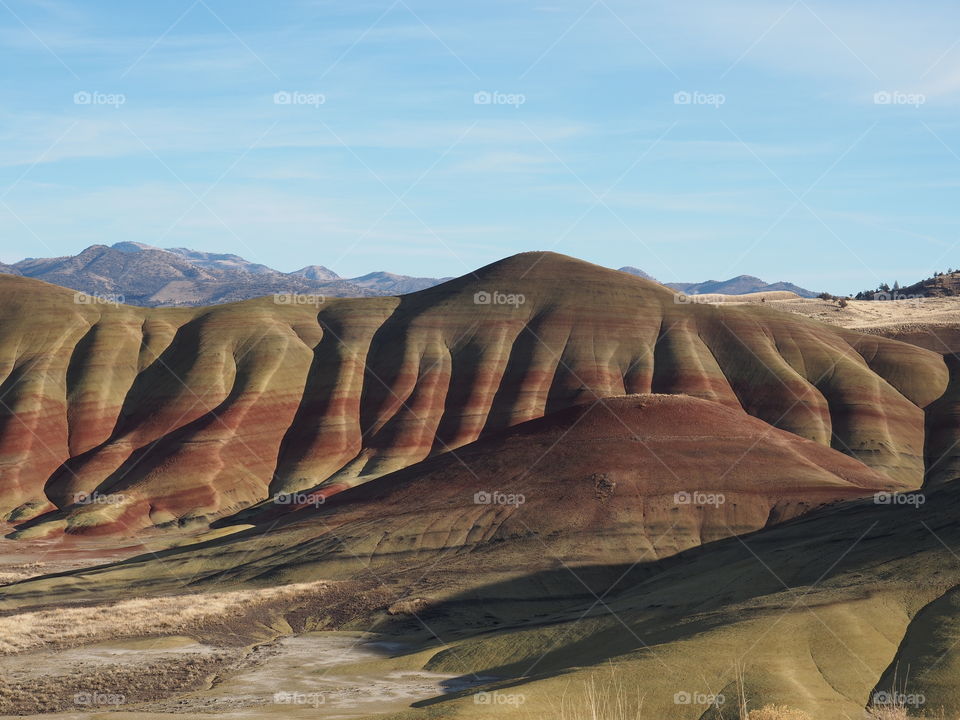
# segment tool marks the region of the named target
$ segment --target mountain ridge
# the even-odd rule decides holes
[[[324,265],[309,265],[292,272],[283,272],[234,254],[199,251],[181,247],[161,248],[133,241],[122,241],[111,246],[96,244],[86,248],[76,255],[47,258],[27,258],[11,264],[0,263],[0,273],[30,277],[92,295],[112,297],[129,304],[143,307],[196,306],[238,301],[280,293],[325,295],[332,297],[357,297],[402,295],[426,289],[452,279],[408,276],[385,271],[377,271],[346,279]],[[740,276],[726,281],[708,281],[704,283],[668,283],[665,287],[688,294],[744,294],[763,291],[788,290],[806,298],[815,294],[789,283],[766,283],[750,276]],[[621,271],[656,282],[654,278],[638,268],[625,266]]]
[[[697,283],[680,282],[660,283],[665,286],[688,295],[724,294],[725,295],[742,295],[760,292],[786,291],[794,293],[803,298],[812,298],[817,297],[817,293],[788,282],[780,281],[773,283],[768,283],[757,277],[748,275],[740,275],[724,281],[710,280]],[[654,277],[636,267],[625,266],[618,269],[624,272],[658,282]]]
[[[51,258],[28,258],[9,265],[0,265],[0,273],[29,277],[65,287],[94,296],[106,296],[133,305],[145,307],[172,306],[196,306],[238,301],[280,293],[325,295],[333,297],[361,297],[400,294],[430,287],[444,279],[418,278],[382,272],[368,274],[354,281],[340,276],[323,266],[309,266],[291,273],[285,273],[230,253],[213,253],[181,248],[163,249],[137,242],[120,242],[112,246],[92,245],[76,255]]]

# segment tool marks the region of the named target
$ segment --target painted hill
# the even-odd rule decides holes
[[[673,518],[662,518],[647,486],[626,475],[586,477],[579,462],[569,469],[561,462],[533,468],[522,481],[528,493],[523,504],[473,503],[472,492],[496,489],[500,452],[527,460],[562,431],[573,437],[572,450],[588,451],[592,441],[604,444],[590,457],[618,473],[638,471],[603,449],[634,434],[663,451],[703,432],[746,444],[753,440],[738,411],[700,400],[647,396],[620,398],[525,424],[472,446],[464,461],[478,473],[475,484],[464,487],[468,474],[444,456],[340,494],[318,509],[305,508],[278,525],[274,522],[201,544],[3,587],[1,615],[83,604],[88,615],[107,616],[114,635],[123,637],[126,623],[113,621],[117,600],[172,602],[183,599],[199,607],[211,592],[281,588],[289,583],[324,581],[332,592],[291,593],[288,599],[187,630],[193,636],[249,644],[292,632],[358,629],[403,648],[391,656],[389,670],[441,672],[480,685],[481,690],[525,699],[509,713],[523,720],[557,716],[558,697],[587,708],[592,685],[635,708],[641,698],[646,716],[692,720],[714,717],[707,701],[677,703],[676,697],[723,695],[725,713],[741,691],[754,709],[766,703],[795,707],[813,718],[861,717],[890,691],[919,698],[926,717],[954,717],[959,711],[955,665],[960,661],[955,617],[960,570],[952,549],[960,545],[960,485],[953,483],[926,492],[834,504],[748,535],[721,539],[676,553],[670,537],[695,538],[699,527],[719,529],[738,515],[732,505],[674,506]],[[400,716],[409,720],[439,716],[463,720],[489,718],[489,711],[470,690],[417,703]],[[849,459],[823,447],[806,480],[841,488],[834,478],[853,469]],[[773,446],[762,445],[766,462],[793,464],[808,444],[777,433]],[[32,625],[14,616],[4,629],[6,641],[36,640],[36,618]],[[54,676],[47,683],[51,701],[70,687]],[[626,421],[621,438],[607,408]],[[0,700],[13,710],[16,692]],[[446,469],[454,473],[452,487],[446,488]]]
[[[919,487],[924,478],[925,409],[939,398],[946,418],[954,406],[942,398],[949,375],[941,355],[891,340],[848,331],[756,306],[683,305],[663,286],[552,253],[524,253],[433,288],[401,297],[348,299],[266,298],[208,308],[150,309],[76,302],[75,293],[20,277],[0,277],[0,394],[0,511],[21,521],[42,515],[30,532],[126,532],[155,525],[186,524],[226,516],[276,493],[357,485],[529,420],[602,397],[639,393],[685,394],[743,410],[766,423],[854,457],[901,488]],[[947,451],[954,433],[951,424],[940,436],[928,453]]]
[[[378,478],[346,492],[330,494],[330,486],[305,493],[303,500],[327,497],[327,504],[303,502],[295,518],[319,511],[324,521],[314,527],[335,532],[346,542],[341,557],[363,556],[372,542],[382,554],[398,559],[414,548],[421,561],[433,553],[492,550],[509,540],[508,552],[518,561],[523,553],[538,553],[538,543],[562,547],[581,542],[578,560],[604,562],[624,550],[654,559],[735,534],[747,533],[796,516],[822,504],[902,489],[902,484],[833,449],[774,428],[736,408],[683,395],[631,395],[601,399],[564,409]],[[270,501],[231,521],[268,525],[289,509]],[[378,527],[372,535],[360,531],[374,517]],[[523,541],[532,533],[541,540]]]
[[[203,657],[195,684],[165,671],[161,698],[145,712],[203,710],[237,700],[224,681],[242,687],[247,712],[276,715],[277,639],[293,632],[309,650],[315,629],[376,636],[389,656],[375,661],[384,673],[438,673],[452,691],[413,705],[395,717],[477,720],[491,716],[486,698],[523,698],[508,711],[520,720],[565,716],[562,707],[589,708],[590,698],[619,696],[631,713],[642,698],[645,717],[710,720],[737,716],[732,699],[792,706],[818,719],[859,717],[885,693],[910,693],[928,717],[957,715],[958,634],[960,471],[960,363],[915,346],[831,327],[758,304],[686,305],[661,285],[550,253],[528,253],[403,298],[252,301],[206,308],[142,308],[76,301],[72,292],[23,277],[0,277],[0,496],[22,522],[20,537],[49,532],[146,534],[147,527],[215,521],[222,536],[117,562],[3,585],[0,595],[3,647],[30,651],[4,657],[0,712],[23,713],[75,708],[78,688],[123,686],[117,710],[143,711],[158,672],[64,661],[53,665],[42,652],[124,638],[123,664],[148,646],[197,667],[195,640],[217,648]],[[267,697],[261,701],[247,671],[263,662]],[[226,649],[270,647],[237,665]]]

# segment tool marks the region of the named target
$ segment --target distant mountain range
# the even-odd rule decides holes
[[[93,245],[76,255],[53,258],[27,258],[11,265],[0,264],[0,273],[25,276],[91,294],[114,296],[128,304],[148,307],[208,305],[248,299],[278,293],[319,294],[332,297],[363,297],[407,294],[435,286],[450,279],[406,276],[383,271],[346,279],[322,265],[313,265],[288,273],[249,261],[237,255],[204,252],[185,248],[160,248],[136,242],[120,242],[111,246]],[[752,276],[740,276],[726,281],[710,281],[699,283],[666,283],[667,287],[688,294],[743,294],[763,291],[788,290],[804,297],[814,297],[815,293],[785,282],[770,284]],[[653,281],[657,280],[638,268],[626,266],[619,270]]]
[[[205,305],[242,300],[278,293],[320,294],[333,297],[359,297],[403,294],[431,287],[447,279],[409,277],[386,272],[375,272],[356,278],[344,278],[322,266],[309,266],[291,273],[285,273],[232,254],[209,253],[183,248],[163,249],[135,242],[120,242],[111,246],[93,245],[77,255],[54,258],[29,258],[10,265],[0,265],[0,273],[25,276],[91,294],[121,296],[124,303],[141,306]]]
[[[698,283],[661,283],[668,287],[688,295],[720,294],[735,295],[740,295],[758,292],[789,291],[806,298],[814,298],[818,294],[788,282],[767,283],[759,278],[747,275],[742,275],[723,281],[710,280]],[[650,280],[657,281],[652,276],[637,268],[625,265],[618,270]]]

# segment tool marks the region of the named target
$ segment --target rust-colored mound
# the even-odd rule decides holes
[[[661,285],[551,253],[525,253],[431,289],[398,298],[342,299],[266,298],[210,308],[146,309],[75,301],[75,293],[24,278],[0,276],[0,514],[22,520],[50,511],[32,531],[129,532],[152,525],[222,517],[277,493],[328,485],[338,489],[359,484],[525,421],[597,398],[634,393],[688,394],[740,409],[774,426],[853,456],[901,487],[918,487],[923,480],[924,408],[944,393],[947,371],[940,355],[898,342],[839,329],[757,306],[719,307],[685,304]]]
[[[330,535],[344,544],[334,555],[376,558],[377,564],[394,563],[413,552],[417,557],[450,549],[471,550],[483,546],[516,552],[513,541],[536,537],[557,554],[585,562],[607,562],[616,557],[660,557],[717,539],[750,532],[797,515],[819,505],[895,489],[898,484],[855,459],[773,427],[739,410],[704,400],[679,395],[629,395],[562,410],[328,498],[326,506],[300,509],[295,515],[321,535]]]

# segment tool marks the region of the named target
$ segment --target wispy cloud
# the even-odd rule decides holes
[[[83,243],[168,238],[174,243],[272,256],[275,264],[297,267],[320,261],[363,238],[345,261],[367,272],[362,253],[389,254],[399,270],[444,275],[530,247],[553,247],[609,265],[635,264],[663,273],[636,252],[637,236],[697,280],[751,248],[738,271],[781,276],[785,252],[797,276],[851,260],[835,236],[867,258],[883,253],[888,264],[913,262],[911,242],[936,244],[958,220],[949,187],[960,163],[955,111],[960,92],[958,24],[960,9],[941,0],[910,8],[891,1],[754,0],[587,4],[570,0],[531,5],[502,0],[480,3],[295,0],[270,5],[220,2],[140,5],[64,0],[6,0],[16,16],[0,9],[0,60],[18,71],[5,76],[0,125],[0,193],[16,183],[6,202],[58,255],[76,252]],[[916,106],[875,103],[876,91],[921,93],[926,101]],[[5,244],[35,242],[9,213],[0,218]],[[122,94],[120,106],[74,104],[76,92]],[[724,95],[723,104],[676,103],[680,91]],[[315,103],[276,103],[280,91],[314,96]],[[523,96],[523,103],[477,101],[477,93]],[[857,266],[845,275],[871,285],[873,276]],[[829,170],[801,207],[794,198]],[[818,249],[807,259],[792,252],[797,243]],[[851,143],[876,124],[875,131],[846,156]]]

